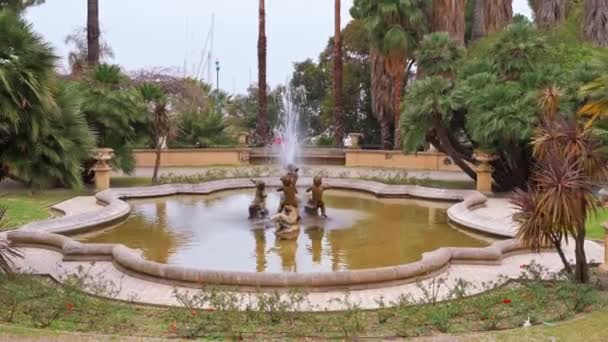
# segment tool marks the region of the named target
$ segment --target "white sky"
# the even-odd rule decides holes
[[[105,38],[116,53],[113,62],[131,70],[152,67],[170,67],[183,70],[185,64],[190,74],[195,73],[200,62],[202,49],[211,26],[211,16],[215,14],[214,60],[219,59],[221,64],[220,87],[231,92],[244,92],[250,83],[257,80],[257,0],[100,0],[100,21]],[[286,81],[292,71],[294,62],[317,57],[333,33],[333,0],[267,0],[268,72],[268,81],[273,86]],[[86,0],[46,0],[46,4],[28,10],[27,17],[35,27],[56,49],[57,53],[65,59],[69,51],[64,42],[65,37],[76,29],[86,25]],[[531,16],[527,0],[513,0],[514,12]],[[343,0],[343,26],[350,20],[349,10],[353,0]],[[213,74],[215,84],[215,70]]]

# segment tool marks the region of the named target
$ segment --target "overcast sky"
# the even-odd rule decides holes
[[[244,92],[250,83],[257,79],[257,0],[100,0],[100,20],[104,36],[115,52],[114,62],[130,70],[153,67],[170,67],[181,72],[186,69],[189,74],[197,74],[205,41],[211,28],[212,16],[215,14],[213,60],[219,59],[221,64],[220,87],[231,92]],[[316,58],[327,43],[328,38],[333,34],[333,0],[266,0],[267,8],[268,64],[268,82],[273,86],[284,82],[292,72],[293,63],[308,58]],[[70,49],[64,42],[67,35],[86,24],[86,0],[46,0],[46,4],[28,10],[27,17],[38,31],[56,48],[57,53],[65,59]],[[514,12],[531,16],[526,0],[514,0]],[[350,20],[349,10],[353,0],[343,0],[343,26]],[[202,76],[208,77],[206,70]]]

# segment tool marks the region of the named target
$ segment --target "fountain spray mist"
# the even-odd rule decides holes
[[[300,112],[296,103],[296,99],[300,100],[304,94],[303,89],[288,87],[282,97],[279,132],[282,139],[282,143],[280,146],[280,161],[282,166],[286,167],[290,164],[295,164],[297,155],[300,151],[300,141],[299,130]]]

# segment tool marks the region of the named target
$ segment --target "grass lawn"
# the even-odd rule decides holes
[[[559,341],[604,341],[608,335],[606,295],[591,286],[584,286],[563,282],[558,283],[529,281],[516,285],[498,288],[477,296],[434,304],[431,297],[416,305],[405,298],[394,307],[375,310],[362,310],[356,306],[349,306],[348,310],[339,312],[299,313],[296,309],[304,303],[297,294],[283,300],[271,293],[247,311],[235,311],[239,301],[230,295],[203,289],[200,294],[193,296],[177,296],[183,307],[157,307],[117,302],[87,295],[81,292],[78,284],[97,284],[96,289],[107,295],[116,290],[104,283],[90,283],[96,279],[89,275],[60,286],[46,278],[23,276],[10,280],[0,275],[0,340],[49,337],[54,340],[80,340],[111,339],[122,340],[121,336],[152,337],[168,339],[185,338],[228,339],[238,338],[267,340],[272,339],[286,340],[307,337],[314,339],[352,339],[356,337],[387,338],[391,339],[426,336],[430,342],[439,335],[447,338],[439,341],[549,341],[553,336]],[[529,315],[535,326],[527,329],[519,328]],[[201,310],[199,305],[205,303],[216,309]],[[555,322],[546,327],[542,322]]]
[[[56,189],[37,193],[32,193],[28,191],[11,192],[5,193],[0,193],[0,206],[5,207],[7,211],[8,222],[4,229],[9,229],[17,227],[27,223],[51,217],[50,206],[76,196],[91,195],[91,190],[74,190]]]
[[[595,342],[606,341],[608,334],[608,309],[605,308],[595,312],[576,317],[574,319],[558,323],[553,326],[536,326],[525,329],[521,328],[494,333],[461,336],[463,341],[514,341],[531,341],[576,341]]]
[[[7,211],[6,215],[8,219],[6,226],[0,229],[0,231],[5,230],[9,230],[28,223],[49,218],[52,214],[49,208],[53,205],[77,196],[91,196],[94,192],[90,189],[75,190],[63,189],[53,189],[39,192],[31,192],[27,190],[11,191],[4,193],[0,192],[0,206],[5,207]],[[116,177],[111,180],[111,187],[125,187],[144,186],[151,185],[151,180],[148,178],[126,177]]]
[[[605,230],[601,224],[608,221],[608,208],[599,208],[595,215],[590,215],[587,220],[587,239],[603,240],[604,238]]]

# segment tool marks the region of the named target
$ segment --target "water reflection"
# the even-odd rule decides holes
[[[247,207],[253,196],[253,191],[236,191],[207,196],[182,196],[134,201],[130,202],[134,211],[127,221],[112,229],[81,237],[81,240],[92,242],[119,243],[142,250],[145,257],[151,260],[171,264],[208,269],[267,272],[298,272],[333,271],[387,266],[415,261],[425,252],[444,246],[483,246],[488,244],[449,227],[445,211],[448,204],[407,200],[378,200],[371,196],[347,192],[330,191],[326,193],[326,203],[330,219],[324,220],[303,214],[300,236],[294,241],[276,240],[269,221],[248,221]],[[268,198],[268,208],[278,207],[279,197],[272,191]]]

